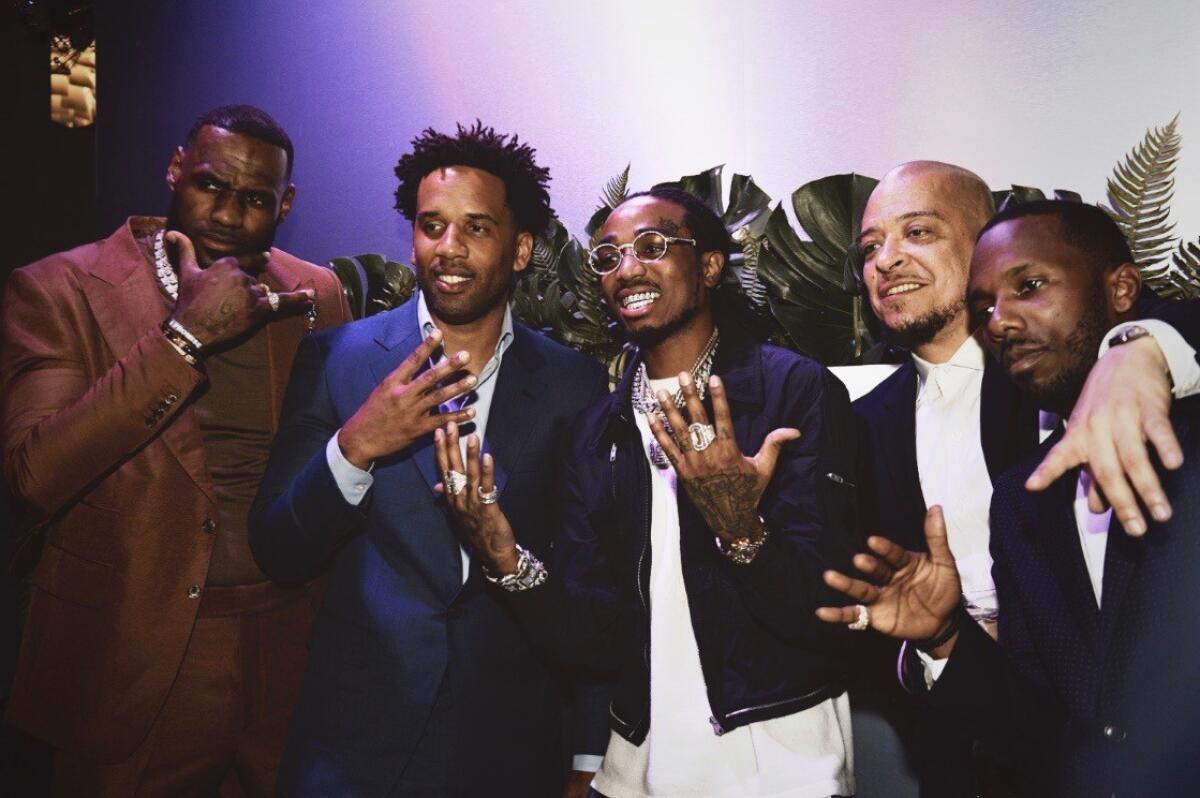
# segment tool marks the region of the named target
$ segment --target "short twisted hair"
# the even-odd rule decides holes
[[[415,221],[418,189],[421,180],[434,171],[451,166],[465,166],[481,169],[499,178],[505,186],[506,202],[513,213],[520,231],[540,235],[548,230],[553,213],[548,192],[549,169],[537,165],[535,160],[536,150],[520,142],[516,134],[499,134],[478,120],[467,130],[459,123],[455,137],[428,128],[412,141],[412,151],[402,156],[394,169],[399,182],[395,195],[395,207],[410,221]]]

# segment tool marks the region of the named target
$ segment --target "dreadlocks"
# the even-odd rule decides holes
[[[526,144],[520,144],[517,135],[497,134],[493,128],[484,126],[477,120],[469,130],[457,124],[457,135],[450,136],[428,128],[412,141],[412,151],[402,156],[394,171],[400,183],[395,193],[396,207],[409,221],[415,221],[418,187],[423,178],[436,170],[452,166],[474,167],[494,175],[504,183],[507,204],[514,214],[519,231],[541,236],[548,229],[552,215],[547,187],[550,179],[549,170],[536,164],[534,158],[536,151]]]

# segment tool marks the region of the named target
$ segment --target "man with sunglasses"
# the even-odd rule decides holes
[[[615,676],[608,752],[592,786],[596,794],[616,798],[636,796],[778,795],[824,797],[854,793],[849,710],[841,651],[850,636],[845,628],[822,628],[812,613],[828,593],[819,576],[829,562],[848,562],[857,537],[853,418],[844,386],[826,370],[795,353],[757,343],[714,309],[715,293],[732,241],[715,213],[692,195],[672,189],[657,189],[628,198],[605,220],[589,259],[609,306],[638,352],[617,388],[579,417],[563,464],[555,560],[547,567],[516,544],[503,508],[486,501],[494,489],[495,464],[472,434],[467,440],[465,467],[460,456],[460,431],[451,424],[435,438],[440,467],[454,479],[461,473],[467,489],[449,498],[450,509],[484,560],[486,572],[530,631],[558,656]]]

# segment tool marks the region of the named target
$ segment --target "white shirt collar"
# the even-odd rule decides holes
[[[935,363],[925,360],[914,354],[911,355],[919,376],[919,380],[923,384],[931,371],[940,366],[953,366],[981,372],[984,370],[987,356],[976,336],[972,335],[964,341],[948,361],[944,363]]]
[[[428,337],[437,326],[430,313],[423,292],[417,290],[418,300],[417,310],[418,324],[423,336]],[[497,342],[495,354],[500,355],[511,344],[514,334],[511,306],[506,305],[504,317],[500,336]]]

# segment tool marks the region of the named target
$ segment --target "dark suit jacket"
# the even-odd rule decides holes
[[[201,436],[189,399],[207,382],[204,374],[186,363],[158,329],[170,310],[151,266],[139,249],[127,223],[106,239],[52,256],[12,273],[5,296],[0,353],[5,477],[25,518],[44,529],[45,544],[32,578],[32,593],[6,719],[60,749],[109,763],[127,758],[145,738],[178,672],[200,603],[188,588],[204,585],[215,536],[206,522],[218,515]],[[319,323],[326,327],[349,319],[348,309],[335,273],[274,250],[262,279],[278,292],[308,286],[317,290]],[[269,387],[276,419],[294,354],[306,332],[306,319],[297,316],[268,325]]]
[[[311,656],[280,777],[282,791],[318,795],[386,795],[407,763],[443,681],[447,678],[456,716],[460,786],[470,795],[552,795],[561,777],[560,681],[549,672],[474,563],[464,587],[458,540],[432,487],[440,480],[430,435],[374,465],[374,484],[361,507],[344,501],[326,461],[325,448],[331,437],[420,341],[415,301],[306,341],[298,356],[268,471],[251,515],[251,543],[259,563],[273,577],[286,581],[305,579],[333,558],[330,584],[311,639]],[[547,560],[555,531],[546,511],[554,505],[555,456],[576,414],[605,391],[606,375],[598,364],[516,324],[513,341],[504,355],[490,412],[485,447],[496,458],[500,503],[522,545]]]
[[[1027,493],[1022,485],[1053,441],[1000,482],[993,497],[991,527],[995,577],[1001,608],[999,645],[967,623],[943,673],[930,694],[931,703],[968,732],[1008,755],[1029,778],[1029,794],[1195,796],[1195,768],[1200,752],[1200,612],[1200,398],[1178,401],[1171,416],[1186,459],[1180,471],[1159,473],[1175,512],[1167,524],[1152,523],[1144,538],[1130,538],[1113,518],[1106,549],[1101,604],[1098,609],[1083,557],[1073,509],[1078,471],[1069,472],[1043,493]]]
[[[915,442],[915,406],[918,383],[917,369],[910,359],[869,393],[853,403],[865,429],[868,469],[862,477],[873,516],[869,528],[913,551],[925,551],[923,523],[927,507],[920,485]],[[945,728],[944,720],[920,707],[899,685],[894,674],[898,644],[881,637],[868,642],[872,652],[850,692],[857,711],[865,708],[880,715],[898,731],[919,776],[922,796],[955,796],[976,795],[978,768],[988,766],[977,754],[975,741]],[[1038,447],[1038,410],[1033,403],[1022,396],[997,362],[987,356],[981,392],[981,444],[992,481]]]

